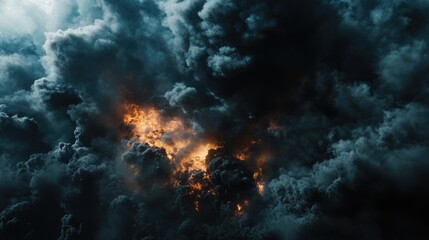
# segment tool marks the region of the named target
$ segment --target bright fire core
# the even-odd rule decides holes
[[[206,170],[205,158],[207,155],[209,150],[217,148],[215,144],[205,141],[201,141],[196,132],[191,127],[187,126],[183,120],[177,117],[168,118],[164,118],[161,113],[154,108],[150,107],[143,107],[133,104],[127,104],[125,107],[124,124],[132,126],[132,137],[137,138],[140,142],[144,142],[153,147],[165,148],[167,156],[170,160],[179,163],[183,169],[192,170]]]

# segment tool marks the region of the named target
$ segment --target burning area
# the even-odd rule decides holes
[[[151,107],[141,107],[135,104],[127,104],[123,106],[124,112],[123,123],[125,128],[129,130],[126,143],[125,153],[122,158],[128,168],[123,177],[127,178],[135,192],[143,194],[155,184],[154,179],[158,179],[158,176],[164,176],[156,184],[178,189],[180,194],[184,194],[193,204],[194,212],[199,213],[201,208],[205,209],[212,208],[211,211],[218,211],[223,206],[228,206],[224,209],[231,212],[231,217],[242,216],[251,198],[255,197],[255,190],[262,195],[264,186],[262,172],[265,155],[261,155],[256,159],[255,167],[244,161],[250,156],[250,147],[246,148],[244,152],[239,154],[240,158],[227,155],[222,146],[217,142],[207,140],[207,136],[192,129],[189,123],[176,116],[165,116],[162,112]],[[134,161],[129,159],[129,152],[135,152],[137,148],[144,148],[137,150],[142,153],[141,158]],[[147,172],[151,164],[156,165],[156,173],[148,174],[155,178],[143,179],[141,175],[148,176]],[[252,141],[249,145],[256,145],[258,142]],[[250,169],[256,169],[253,174]]]
[[[427,239],[429,188],[429,80],[429,14],[429,0],[379,0],[122,0],[0,0],[0,240],[129,240],[195,240],[419,239]]]

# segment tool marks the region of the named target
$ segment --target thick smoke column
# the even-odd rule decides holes
[[[428,225],[429,126],[429,42],[429,1],[384,0],[273,0],[269,1],[239,0],[74,0],[68,1],[38,0],[0,1],[0,239],[255,239],[425,239]]]

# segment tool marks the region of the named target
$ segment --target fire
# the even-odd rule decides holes
[[[165,149],[169,158],[172,159],[179,151],[181,149],[185,147],[190,143],[189,136],[193,134],[191,130],[187,129],[179,119],[175,118],[167,120],[164,120],[159,112],[153,108],[147,108],[147,109],[139,107],[136,105],[132,104],[130,105],[126,105],[125,109],[126,113],[124,116],[123,121],[126,125],[132,125],[133,129],[132,133],[140,142],[144,142],[148,144],[152,147],[159,147]]]
[[[210,149],[215,149],[216,145],[210,142],[200,141],[196,132],[191,127],[187,126],[183,120],[177,117],[166,118],[162,116],[162,114],[153,107],[143,107],[133,104],[127,104],[124,106],[125,112],[123,119],[124,124],[132,127],[131,137],[137,138],[140,142],[144,142],[153,147],[165,148],[167,156],[171,161],[180,162],[182,167],[182,168],[190,170],[206,170],[205,158]]]
[[[265,185],[263,181],[258,181],[256,187],[257,185],[257,189],[259,193],[260,194],[261,194],[265,191],[264,190]]]
[[[251,148],[258,145],[261,141],[260,139],[256,140],[254,139],[249,142],[247,146],[245,147],[240,151],[235,153],[235,157],[240,160],[245,161],[251,159],[255,161],[256,163],[256,168],[253,173],[253,179],[254,179],[256,183],[256,187],[260,195],[262,195],[264,191],[264,188],[265,184],[263,180],[263,169],[266,159],[271,155],[269,150],[264,150],[258,153],[252,153]]]
[[[238,159],[244,161],[248,159],[250,152],[251,147],[252,147],[260,143],[262,141],[259,139],[253,139],[246,145],[248,146],[243,147],[241,150],[236,152],[234,156]]]
[[[216,149],[217,147],[216,145],[209,143],[205,143],[207,144],[200,144],[190,149],[193,151],[191,151],[182,158],[186,161],[182,161],[182,166],[184,169],[193,170],[201,170],[205,171],[206,169],[205,157],[207,156],[208,152],[212,149]]]
[[[196,199],[195,197],[194,204],[194,208],[196,212],[199,212],[199,208],[201,195],[201,191],[203,187],[201,183],[195,182],[190,184],[189,183],[190,190],[191,188],[191,193],[195,195]]]
[[[205,172],[186,172],[184,173],[187,177],[183,179],[176,182],[175,186],[178,187],[178,186],[185,187],[187,195],[193,196],[193,207],[196,212],[200,212],[200,202],[203,194],[208,194],[213,197],[216,196],[215,190],[211,188],[209,175]]]
[[[235,215],[238,216],[242,216],[244,213],[244,207],[248,206],[249,205],[249,201],[248,200],[244,200],[244,202],[242,203],[236,204]]]
[[[202,137],[200,133],[196,132],[187,122],[176,116],[166,116],[153,107],[140,106],[133,104],[125,104],[123,107],[124,113],[123,120],[123,124],[130,127],[129,137],[142,143],[146,143],[151,147],[156,147],[165,149],[167,157],[176,168],[170,183],[174,186],[185,190],[185,194],[192,197],[192,202],[195,212],[200,212],[200,207],[206,206],[202,199],[214,198],[219,194],[219,190],[213,187],[210,176],[207,172],[207,167],[206,158],[210,150],[221,148],[213,142]],[[264,190],[263,171],[264,163],[269,155],[268,151],[256,150],[261,142],[261,139],[250,139],[248,144],[235,152],[231,153],[237,158],[243,161],[247,161],[253,165],[253,178],[256,184],[256,188],[261,195]],[[242,216],[249,204],[249,200],[241,200],[231,209],[235,216]],[[133,179],[138,175],[138,170],[135,165],[129,164],[129,174]],[[272,128],[276,129],[275,124]]]
[[[262,178],[262,174],[263,170],[264,169],[260,168],[258,170],[254,172],[253,177],[256,182],[256,186],[258,191],[260,195],[262,195],[264,191],[264,188],[265,184]]]
[[[265,184],[263,178],[263,167],[266,160],[270,155],[270,153],[268,152],[262,152],[258,157],[256,160],[257,167],[258,169],[254,172],[253,177],[256,182],[256,186],[258,191],[260,195],[262,195],[264,191],[264,188]]]

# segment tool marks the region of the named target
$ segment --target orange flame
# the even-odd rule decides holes
[[[235,157],[240,160],[245,161],[250,159],[255,160],[256,164],[256,168],[253,173],[253,179],[255,180],[257,189],[260,195],[262,195],[264,191],[264,188],[265,184],[263,180],[263,170],[266,159],[271,155],[270,151],[267,149],[261,152],[257,153],[253,152],[252,154],[251,148],[256,145],[260,143],[261,141],[260,139],[254,140],[256,139],[253,139],[242,150],[235,153]]]
[[[207,168],[205,159],[208,154],[209,150],[220,148],[210,140],[205,139],[182,119],[178,117],[166,117],[159,111],[152,107],[139,106],[135,104],[124,104],[124,110],[123,123],[128,126],[132,127],[130,133],[130,137],[136,139],[140,142],[145,143],[152,147],[157,147],[165,149],[168,158],[172,162],[179,168],[177,173],[180,172],[190,174],[186,181],[184,181],[183,186],[187,186],[187,194],[194,196],[193,206],[196,212],[200,212],[200,202],[204,193],[208,193],[215,197],[217,191],[204,183],[210,182],[210,177],[206,172]],[[253,176],[258,191],[261,195],[264,190],[264,183],[262,175],[264,163],[270,152],[263,152],[255,155],[251,147],[260,143],[261,139],[251,139],[246,147],[244,147],[241,151],[235,152],[235,156],[239,159],[244,161],[249,159],[256,160],[256,169]],[[236,204],[234,211],[236,216],[242,216],[249,203],[248,199]],[[137,173],[136,165],[128,165],[131,177],[136,177]],[[198,170],[203,171],[203,175],[195,179],[194,178],[193,172],[185,172],[188,171]],[[183,184],[179,181],[171,184]],[[277,128],[274,124],[273,129]]]
[[[200,140],[197,134],[192,128],[188,126],[178,117],[164,118],[161,113],[152,107],[143,107],[133,104],[127,104],[124,106],[125,112],[123,119],[124,124],[133,127],[131,134],[132,136],[140,141],[148,144],[152,147],[164,148],[166,150],[167,156],[170,160],[180,162],[182,167],[189,170],[206,170],[205,158],[209,150],[218,147],[214,144],[206,141],[200,141]]]
[[[249,201],[248,200],[244,200],[243,203],[236,204],[235,215],[238,216],[242,216],[244,213],[244,207],[248,206],[249,205]]]
[[[256,186],[259,193],[261,195],[263,194],[265,185],[263,178],[263,170],[264,164],[266,160],[270,155],[270,153],[268,152],[264,152],[260,154],[256,160],[257,165],[258,169],[254,172],[253,177],[256,182]]]

